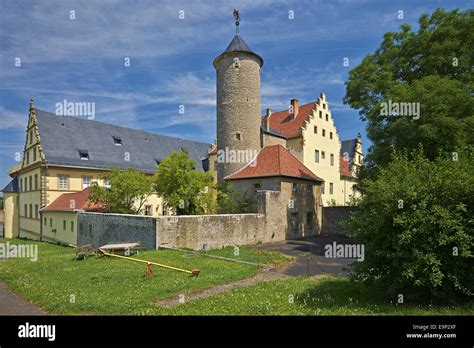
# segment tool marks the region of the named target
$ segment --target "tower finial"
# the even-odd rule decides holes
[[[33,97],[30,97],[29,105],[29,109],[31,110],[34,109],[34,101]]]
[[[239,11],[234,8],[233,13],[233,15],[235,19],[236,31],[236,35],[239,35],[239,31],[240,19]]]

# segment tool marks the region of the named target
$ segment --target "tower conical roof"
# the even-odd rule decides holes
[[[264,65],[263,64],[263,59],[257,54],[250,49],[244,40],[240,35],[241,34],[236,34],[223,53],[217,57],[214,61],[214,67],[216,62],[220,57],[233,52],[244,52],[252,54],[256,56],[261,61],[260,66]]]

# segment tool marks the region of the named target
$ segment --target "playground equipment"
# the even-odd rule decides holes
[[[198,276],[200,272],[200,270],[198,269],[194,269],[190,271],[188,270],[157,263],[144,260],[118,255],[106,252],[103,249],[99,248],[98,253],[106,256],[117,257],[115,258],[123,259],[134,262],[144,263],[147,265],[146,268],[146,272],[145,274],[147,278],[151,278],[152,276],[152,270],[151,266],[154,265],[160,267],[169,269],[190,274],[192,276]]]

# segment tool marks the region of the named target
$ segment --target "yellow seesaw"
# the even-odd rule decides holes
[[[151,278],[151,265],[155,265],[159,267],[165,268],[177,271],[187,273],[192,275],[190,276],[198,276],[200,272],[200,270],[198,269],[194,269],[191,271],[170,266],[153,262],[138,259],[130,257],[127,257],[110,253],[108,253],[103,250],[99,248],[98,251],[101,254],[131,261],[143,263],[147,264],[147,277],[149,273]]]

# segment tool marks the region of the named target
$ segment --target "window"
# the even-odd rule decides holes
[[[29,218],[33,218],[33,205],[31,204],[29,204]]]
[[[317,126],[314,126],[314,134],[317,134]]]
[[[145,206],[145,215],[150,216],[152,215],[152,205],[149,205]]]
[[[359,163],[362,163],[362,156],[361,155],[357,156],[359,157]]]
[[[292,183],[292,193],[297,193],[297,183]]]
[[[325,131],[323,128],[322,132],[322,136],[325,137]]]
[[[332,196],[333,193],[333,183],[330,183],[329,192]]]
[[[120,137],[113,137],[114,143],[114,144],[118,146],[122,146],[122,141]]]
[[[322,118],[322,111],[319,111],[319,118]]]
[[[165,205],[163,205],[162,214],[163,215],[165,216],[168,215],[168,207]]]
[[[306,185],[306,193],[310,195],[314,194],[313,193],[312,185],[311,184],[307,184],[309,185]]]
[[[24,217],[27,217],[28,215],[28,205],[26,204],[24,204]]]
[[[33,132],[31,129],[29,137],[30,143],[31,145],[33,142]]]
[[[74,232],[74,221],[71,221],[70,224],[71,232]]]
[[[90,186],[91,182],[91,177],[89,176],[83,176],[82,181],[82,189],[88,188]]]
[[[323,103],[322,106],[323,104],[323,109],[326,109],[326,104]]]
[[[330,120],[329,119],[329,116],[326,112],[326,121]]]
[[[33,178],[30,174],[29,179],[29,191],[32,191],[33,189]]]
[[[47,226],[47,219],[45,216],[44,221],[44,226]]]
[[[105,188],[110,188],[111,186],[110,180],[106,178],[103,180],[103,184]]]
[[[325,159],[325,151],[322,151],[321,154],[321,158],[324,159]]]
[[[33,153],[33,162],[35,162],[37,158],[37,153],[36,148],[34,148],[32,149]]]
[[[26,154],[26,161],[27,163],[26,164],[28,165],[30,161],[29,160],[30,156],[29,158],[29,151],[27,151]]]
[[[35,219],[38,219],[39,217],[39,212],[38,208],[39,208],[37,204],[35,204]]]
[[[34,183],[34,189],[37,190],[38,190],[39,185],[38,184],[38,174],[35,174],[34,177],[35,182]]]
[[[89,155],[88,151],[83,150],[79,150],[79,155],[81,160],[89,160]]]
[[[330,132],[330,139],[333,139],[333,134],[334,133]]]
[[[53,225],[53,221],[51,217],[50,219],[50,227],[54,226]]]
[[[255,183],[254,186],[255,192],[259,191],[261,187],[261,184],[259,183]]]
[[[308,227],[312,227],[313,225],[314,220],[313,216],[313,212],[307,212],[306,221],[306,222],[308,226]]]
[[[68,188],[68,177],[65,175],[59,175],[58,180],[59,191],[60,190],[67,190]]]
[[[23,192],[23,178],[20,178],[20,192]]]
[[[63,230],[66,230],[66,220],[63,220]]]
[[[299,217],[299,213],[297,212],[292,212],[290,218],[290,227],[292,231],[298,231],[299,224],[298,223]]]
[[[315,162],[318,163],[319,163],[319,150],[315,150]]]
[[[241,138],[241,133],[236,133],[235,135],[237,140],[239,140],[240,142]]]
[[[321,193],[324,194],[325,194],[325,184],[323,181],[321,184]]]
[[[333,166],[334,166],[334,154],[330,154],[330,165]]]

